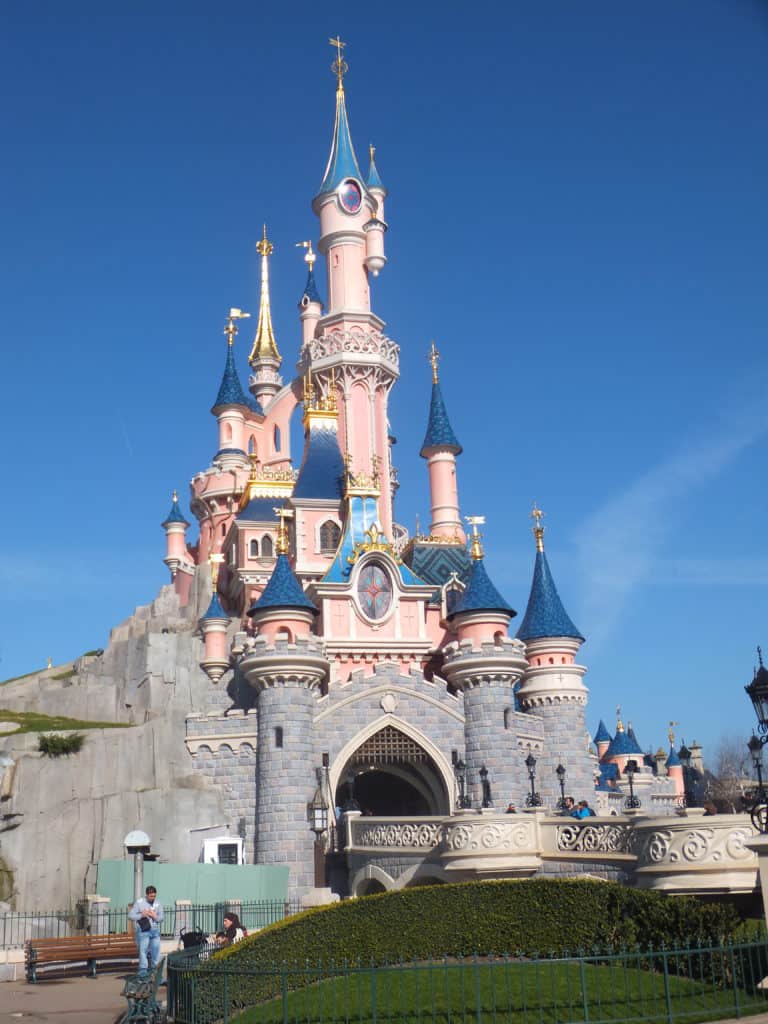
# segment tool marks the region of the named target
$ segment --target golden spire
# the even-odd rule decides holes
[[[262,359],[276,360],[278,367],[282,361],[276,342],[272,325],[269,286],[269,274],[268,259],[275,249],[267,236],[266,225],[264,225],[262,238],[256,245],[256,251],[261,257],[261,287],[258,323],[252,348],[249,358],[250,365],[255,368],[255,364]]]
[[[278,517],[279,521],[276,545],[276,555],[288,555],[290,549],[288,525],[287,521],[293,517],[293,511],[284,507],[280,507],[273,510]]]
[[[223,333],[227,336],[229,348],[233,346],[234,339],[238,332],[238,329],[235,323],[236,320],[250,318],[250,313],[245,312],[237,308],[231,308],[227,318],[227,323]]]
[[[623,723],[621,719],[621,705],[617,705],[616,709],[617,719],[617,733],[624,733],[624,727]]]
[[[481,542],[482,536],[478,530],[478,526],[485,524],[485,516],[466,516],[465,518],[468,524],[472,526],[471,545],[470,553],[473,560],[479,560],[483,558],[483,550]]]
[[[337,37],[329,40],[329,44],[336,49],[337,53],[336,60],[332,63],[331,68],[332,72],[337,76],[337,91],[343,93],[344,89],[343,84],[343,78],[348,70],[348,64],[344,61],[342,52],[346,44],[341,41],[337,33]]]
[[[439,381],[438,368],[438,362],[440,357],[440,353],[437,349],[433,339],[428,357],[428,359],[432,368],[432,380],[433,384],[437,384]]]
[[[536,539],[536,543],[537,551],[544,552],[544,545],[543,540],[545,529],[541,522],[542,519],[546,514],[537,507],[537,503],[535,501],[530,517],[535,520],[535,524],[532,531]]]

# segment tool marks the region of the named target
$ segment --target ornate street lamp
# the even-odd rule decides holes
[[[465,763],[462,759],[458,759],[454,764],[454,771],[458,787],[459,793],[458,805],[460,809],[467,809],[471,807],[471,802],[467,792],[467,767]]]
[[[482,792],[482,807],[487,808],[492,806],[491,787],[488,777],[488,770],[484,764],[479,770],[479,774],[481,782]]]
[[[750,812],[753,825],[762,833],[768,833],[768,800],[762,778],[762,748],[768,741],[768,672],[763,663],[761,646],[757,647],[759,665],[750,684],[744,688],[751,700],[758,720],[758,735],[754,734],[747,745],[758,776],[758,788]]]
[[[561,794],[557,804],[557,808],[561,813],[565,813],[566,808],[565,797],[565,785],[566,769],[560,762],[555,770]]]
[[[308,806],[308,816],[311,829],[315,834],[314,851],[314,881],[315,887],[320,888],[324,887],[326,883],[326,871],[325,848],[322,837],[328,828],[328,809],[323,794],[322,788],[323,768],[316,768],[317,786],[311,802]]]
[[[635,760],[630,759],[626,763],[624,769],[624,773],[627,777],[630,793],[629,797],[625,800],[625,806],[629,809],[638,809],[641,805],[641,800],[634,795],[634,776],[638,770],[638,766]]]
[[[531,750],[525,760],[525,763],[528,773],[531,791],[526,797],[525,803],[527,807],[538,807],[542,806],[542,799],[538,792],[536,792],[535,785],[536,766],[537,762]]]

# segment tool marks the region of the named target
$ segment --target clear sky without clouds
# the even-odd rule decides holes
[[[258,260],[254,247],[265,219],[276,248],[272,263],[272,312],[287,374],[297,359],[304,269],[295,242],[318,233],[310,205],[326,163],[335,107],[329,35],[346,39],[348,110],[359,157],[373,141],[389,197],[388,266],[372,287],[373,305],[401,346],[401,377],[390,404],[401,483],[396,517],[411,528],[429,512],[426,468],[419,456],[431,387],[426,352],[433,336],[442,353],[441,380],[453,426],[465,449],[458,466],[462,512],[486,515],[486,564],[495,583],[522,615],[535,556],[528,515],[535,499],[547,513],[546,550],[566,608],[583,633],[592,730],[620,704],[645,748],[664,743],[667,721],[679,720],[678,736],[712,746],[723,732],[749,736],[754,717],[741,687],[751,679],[756,643],[768,645],[766,264],[768,155],[768,3],[743,0],[366,4],[307,3],[5,2],[0,19],[0,85],[4,101],[0,297],[3,332],[0,679],[106,645],[109,631],[165,584],[163,521],[174,486],[182,491],[218,448],[212,406],[225,359],[224,316],[230,305],[256,309]],[[243,377],[249,333],[242,332],[237,353]]]

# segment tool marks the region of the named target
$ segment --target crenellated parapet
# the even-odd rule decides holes
[[[583,641],[568,637],[557,637],[528,640],[524,645],[527,662],[525,674],[518,693],[519,704],[525,711],[566,704],[586,706],[589,692],[582,680],[587,671],[586,667],[575,663],[575,656]]]
[[[501,636],[496,639],[478,643],[469,638],[448,644],[443,650],[445,657],[443,671],[452,686],[465,692],[476,687],[490,684],[511,686],[520,679],[528,666],[525,654],[525,646],[518,640],[505,636]]]
[[[279,638],[270,643],[266,637],[259,636],[242,639],[242,634],[238,634],[238,649],[242,651],[239,661],[239,669],[250,685],[259,693],[266,689],[296,685],[304,686],[314,692],[319,691],[328,674],[329,666],[325,653],[325,646],[322,640],[314,636],[299,637],[294,641]]]

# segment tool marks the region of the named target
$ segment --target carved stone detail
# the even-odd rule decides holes
[[[584,825],[569,823],[570,824],[557,826],[556,849],[561,852],[586,853],[624,853],[631,854],[633,845],[631,830],[627,825],[599,824],[590,824]]]
[[[432,849],[439,845],[441,838],[441,826],[437,823],[433,824],[401,823],[392,823],[354,829],[354,839],[355,845],[377,848],[405,848]]]

